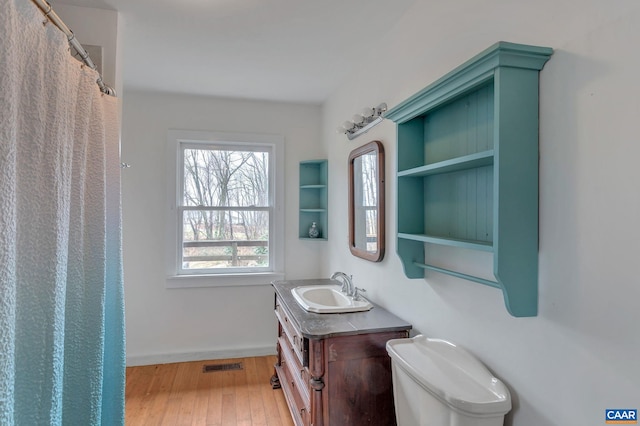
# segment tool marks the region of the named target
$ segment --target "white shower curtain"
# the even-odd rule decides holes
[[[0,0],[0,425],[122,425],[124,421],[124,313],[122,279],[120,207],[119,131],[117,99],[101,94],[96,84],[97,73],[83,66],[69,55],[66,36],[52,24],[43,24],[46,19],[36,6],[29,0]]]

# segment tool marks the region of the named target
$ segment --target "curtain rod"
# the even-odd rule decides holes
[[[36,4],[48,19],[66,35],[70,44],[71,44],[78,53],[86,65],[92,69],[97,71],[97,68],[86,51],[70,29],[53,10],[51,5],[45,0],[32,0],[32,2]],[[102,77],[100,73],[96,82],[102,93],[115,97],[116,93],[114,89],[104,84]]]

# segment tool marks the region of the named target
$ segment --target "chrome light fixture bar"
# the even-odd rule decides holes
[[[346,134],[349,140],[352,140],[365,133],[378,124],[384,119],[384,114],[387,109],[386,103],[382,103],[375,107],[366,107],[358,114],[354,115],[350,121],[346,121],[336,129],[338,133]]]

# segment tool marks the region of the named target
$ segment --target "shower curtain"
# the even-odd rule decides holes
[[[0,0],[0,188],[0,425],[124,425],[124,316],[121,249],[120,201],[119,134],[117,99],[101,94],[96,84],[97,73],[70,57],[66,36],[45,18],[36,6],[29,0]]]

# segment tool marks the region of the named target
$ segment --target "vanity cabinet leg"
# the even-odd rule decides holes
[[[272,389],[280,389],[281,387],[280,381],[278,375],[277,377],[277,373],[274,373],[270,380],[270,383],[272,387]]]
[[[278,376],[276,367],[281,366],[281,349],[279,344],[277,344],[277,361],[275,365],[274,366],[273,374],[270,380],[270,383],[272,387],[272,389],[280,389],[281,387],[280,381]],[[281,335],[282,333],[281,325],[279,323],[278,325],[278,335]]]
[[[325,425],[323,402],[323,390],[325,386],[324,379],[324,340],[314,340],[310,342],[310,349],[311,353],[310,358],[310,370],[311,376],[309,384],[312,391],[311,412],[311,424],[316,425]]]

